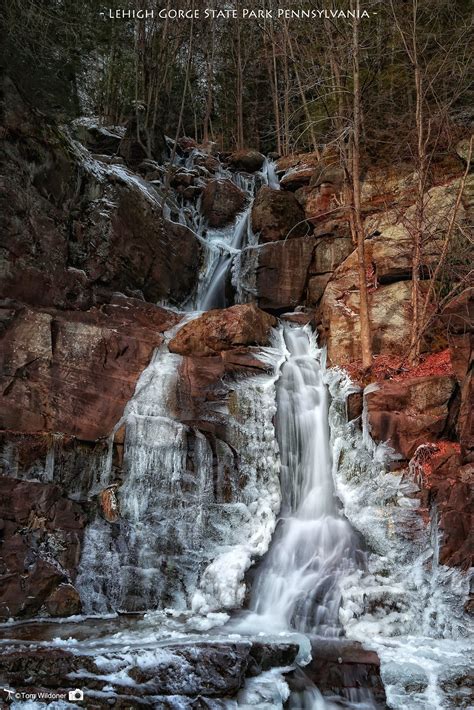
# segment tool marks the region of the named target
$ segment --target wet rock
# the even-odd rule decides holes
[[[429,377],[412,378],[394,382],[390,381],[380,383],[377,390],[366,394],[370,431],[373,438],[377,441],[387,441],[406,458],[410,458],[418,446],[428,441],[435,441],[443,436],[448,422],[449,405],[455,389],[455,379],[451,376],[433,376]]]
[[[271,329],[276,323],[276,319],[258,308],[254,304],[235,305],[229,308],[210,311],[183,326],[169,344],[170,351],[183,355],[207,356],[237,347],[256,344],[263,345],[267,344]]]
[[[84,686],[85,700],[89,708],[95,705],[97,697],[87,694],[92,690],[99,690],[109,686],[108,697],[112,696],[114,706],[122,707],[122,698],[126,696],[129,708],[131,700],[137,705],[155,703],[158,696],[160,708],[173,707],[178,699],[180,707],[190,707],[187,701],[192,700],[192,707],[196,707],[195,700],[197,695],[206,705],[222,699],[232,699],[243,686],[247,677],[254,675],[261,669],[266,670],[281,664],[288,665],[294,662],[298,651],[297,644],[266,644],[243,641],[236,643],[229,642],[170,645],[142,653],[139,649],[130,649],[127,654],[103,652],[98,659],[55,649],[31,647],[10,647],[0,652],[4,681],[19,690],[33,689],[44,686],[50,689],[68,689],[72,687],[71,677],[80,678],[82,674],[87,673],[87,682]],[[115,682],[103,677],[106,670],[119,672],[126,682]]]
[[[210,227],[215,228],[220,228],[233,221],[237,215],[243,208],[246,202],[246,197],[243,191],[241,190],[229,180],[225,179],[218,179],[209,181],[202,194],[202,211],[207,220]]]
[[[148,363],[154,349],[162,340],[161,333],[180,319],[177,315],[163,309],[133,299],[115,298],[109,305],[87,311],[41,311],[19,306],[8,309],[1,341],[2,388],[3,394],[0,424],[3,429],[27,433],[50,431],[73,435],[85,440],[92,440],[109,435],[133,392],[139,375]]]
[[[252,230],[259,235],[259,243],[264,243],[301,237],[306,235],[308,231],[304,213],[298,201],[292,193],[276,190],[263,186],[258,192],[252,208]]]
[[[297,239],[293,239],[265,244],[257,248],[247,248],[242,254],[241,261],[243,271],[249,270],[255,274],[255,289],[258,304],[262,309],[279,310],[290,310],[305,303],[308,273],[316,241],[313,237],[304,237]]]
[[[70,584],[66,584],[62,583],[57,587],[47,599],[45,603],[46,612],[53,617],[65,617],[75,615],[81,612],[82,607],[79,594],[75,588]]]
[[[260,170],[263,165],[265,158],[266,157],[259,152],[251,149],[242,150],[236,151],[229,156],[228,161],[231,166],[237,170],[239,170],[251,173]]]
[[[0,528],[2,535],[0,550],[0,619],[22,616],[30,616],[39,612],[44,603],[49,613],[70,608],[76,613],[80,607],[77,595],[69,587],[79,561],[82,535],[86,519],[82,508],[76,503],[64,497],[62,490],[56,485],[27,481],[22,481],[6,476],[0,476]],[[68,585],[68,590],[58,591],[62,584]]]
[[[287,667],[293,664],[298,653],[298,647],[296,644],[288,643],[273,644],[253,641],[251,646],[250,657],[256,665],[252,669],[252,674],[257,675],[270,669],[276,667]]]
[[[326,640],[321,638],[312,641],[312,660],[303,668],[305,679],[317,687],[323,695],[334,696],[351,697],[351,693],[362,690],[370,693],[372,697],[372,706],[381,709],[386,707],[386,700],[384,687],[380,673],[380,661],[377,654],[372,651],[366,651],[359,642]],[[297,673],[286,676],[291,688],[297,690],[304,690],[301,677]]]

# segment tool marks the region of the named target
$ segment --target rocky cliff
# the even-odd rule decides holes
[[[117,425],[153,352],[183,317],[178,310],[198,288],[203,259],[203,245],[176,210],[163,207],[163,139],[156,140],[158,155],[145,159],[132,148],[130,131],[123,136],[97,127],[61,128],[28,105],[5,76],[1,94],[2,180],[1,350],[2,408],[0,423],[2,445],[0,582],[0,618],[40,615],[65,616],[82,610],[75,584],[85,526],[102,510],[107,523],[116,524],[118,513],[113,500],[99,488],[104,465],[113,465],[113,486],[121,484],[125,433]],[[346,367],[362,388],[370,382],[378,385],[350,401],[350,418],[362,417],[363,401],[373,439],[388,442],[400,456],[398,467],[418,466],[422,515],[437,505],[442,533],[441,562],[469,567],[471,517],[468,494],[473,468],[471,331],[473,292],[467,290],[433,319],[433,328],[425,339],[422,366],[410,372],[402,362],[411,323],[411,247],[409,225],[413,210],[413,172],[384,174],[377,167],[368,173],[363,187],[371,318],[375,359],[372,373],[359,373],[357,265],[346,212],[340,207],[341,173],[328,159],[308,155],[280,161],[281,191],[264,184],[258,192],[250,214],[254,240],[239,254],[240,296],[234,292],[226,309],[212,311],[184,325],[170,340],[169,351],[180,355],[176,417],[207,438],[216,471],[226,469],[219,494],[223,502],[234,503],[237,473],[222,463],[235,456],[219,416],[209,416],[209,403],[229,406],[229,393],[221,383],[266,371],[257,348],[266,345],[276,316],[298,309],[291,317],[317,326],[331,365]],[[165,192],[201,213],[210,230],[227,226],[248,203],[243,189],[219,175],[219,159],[185,141],[178,147],[184,157],[194,154],[193,168],[175,169]],[[443,228],[455,200],[463,165],[454,155],[433,173],[426,218]],[[250,174],[261,168],[264,158],[254,151],[229,156],[229,165]],[[442,247],[442,238],[430,242],[423,266],[426,288]],[[474,178],[470,174],[463,192],[460,219],[467,222],[471,213]]]

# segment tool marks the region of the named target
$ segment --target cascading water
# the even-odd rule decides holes
[[[222,233],[218,231],[216,235],[208,235],[208,244],[213,246],[218,253],[217,258],[211,261],[207,269],[207,273],[202,290],[202,295],[197,304],[199,309],[205,311],[215,308],[224,308],[226,304],[226,283],[233,259],[240,251],[248,236],[250,228],[250,221],[251,205],[245,211],[237,217],[235,224],[228,231],[230,243],[222,240]]]
[[[331,639],[340,644],[343,634],[377,650],[390,707],[399,710],[442,710],[454,696],[458,707],[468,708],[469,698],[463,679],[469,670],[469,647],[463,610],[467,581],[459,572],[442,567],[437,560],[437,530],[427,536],[416,510],[415,481],[387,472],[388,448],[372,443],[365,418],[362,432],[345,418],[345,398],[353,386],[340,371],[324,370],[324,353],[317,348],[310,328],[283,324],[275,333],[273,347],[260,349],[255,356],[268,366],[266,373],[224,384],[229,394],[226,404],[207,402],[206,418],[209,429],[226,426],[225,438],[215,438],[181,416],[179,384],[182,358],[169,352],[166,342],[156,351],[124,413],[125,438],[121,487],[117,488],[121,519],[111,524],[98,515],[87,526],[77,584],[86,612],[103,615],[109,612],[155,609],[132,631],[113,634],[109,640],[91,641],[89,650],[102,663],[111,685],[134,684],[124,668],[133,667],[135,655],[149,664],[148,654],[167,655],[156,643],[171,636],[197,641],[188,631],[208,631],[244,605],[248,588],[247,570],[264,554],[250,588],[248,610],[221,630],[221,640],[241,635],[288,638],[292,629],[322,642]],[[256,245],[250,222],[251,204],[255,191],[262,182],[278,190],[274,165],[268,160],[253,177],[220,169],[216,176],[233,180],[247,195],[247,208],[228,228],[209,230],[199,212],[199,204],[185,206],[178,195],[167,215],[190,227],[204,246],[205,259],[197,293],[189,294],[189,307],[204,310],[253,299],[254,261],[241,265],[240,250]],[[280,670],[273,669],[247,681],[237,699],[207,707],[276,709],[319,710],[374,707],[370,697],[353,688],[345,698],[325,698],[312,683],[303,681],[304,689],[291,692]],[[114,482],[111,440],[108,452],[100,456],[74,495],[92,497]],[[102,180],[109,174],[140,187],[148,200],[161,204],[153,187],[120,167],[102,167],[89,157],[90,166]],[[54,482],[56,466],[54,448],[37,478]],[[165,707],[193,707],[191,699],[181,700],[177,684],[177,699]],[[417,532],[416,543],[404,536],[404,525]],[[230,273],[235,294],[226,295]],[[193,169],[193,155],[189,156],[185,168]],[[362,552],[362,538],[369,551]]]
[[[241,253],[244,248],[256,242],[251,228],[251,209],[256,192],[263,183],[274,189],[280,189],[274,162],[265,159],[261,171],[252,175],[220,169],[217,177],[229,179],[246,194],[247,208],[229,225],[220,229],[209,229],[202,218],[195,216],[187,221],[196,231],[199,238],[205,246],[205,261],[193,307],[200,311],[226,307],[234,302],[243,302],[239,278],[228,278],[239,263]],[[191,155],[186,164],[189,169],[193,166],[193,156]],[[234,297],[229,298],[226,290],[233,287]],[[196,210],[200,209],[198,203]]]
[[[339,580],[356,568],[359,553],[357,536],[337,505],[332,481],[328,421],[328,394],[309,330],[284,325],[282,333],[287,354],[277,385],[277,434],[281,459],[282,506],[279,527],[266,561],[261,567],[252,591],[251,608],[257,616],[250,621],[268,630],[291,629],[332,637],[340,635],[339,610],[341,599]]]

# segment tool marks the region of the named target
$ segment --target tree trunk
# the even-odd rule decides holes
[[[363,368],[368,369],[372,363],[372,355],[371,334],[365,256],[364,231],[361,214],[360,154],[361,112],[359,53],[359,20],[360,0],[356,0],[356,17],[353,22],[353,126],[352,149],[352,176],[353,210],[352,218],[356,235],[357,243],[358,268],[360,301],[360,337]]]

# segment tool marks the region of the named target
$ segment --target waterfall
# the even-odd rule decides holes
[[[360,642],[377,653],[390,707],[397,710],[437,710],[445,707],[455,692],[461,708],[467,696],[463,683],[469,671],[469,645],[463,606],[468,584],[465,576],[440,564],[436,509],[431,530],[427,532],[417,509],[417,485],[410,473],[390,472],[392,453],[385,444],[376,445],[370,437],[366,407],[360,422],[346,422],[346,397],[355,388],[341,370],[326,370],[324,351],[318,348],[310,328],[283,322],[275,331],[272,347],[254,349],[252,355],[267,367],[248,377],[223,378],[215,401],[206,401],[201,412],[188,412],[184,357],[169,352],[168,341],[196,313],[254,299],[259,245],[251,227],[252,200],[261,183],[279,190],[275,165],[266,159],[261,171],[253,175],[230,172],[221,166],[217,174],[233,181],[247,195],[247,208],[223,229],[209,229],[200,213],[200,201],[190,207],[178,194],[167,215],[192,228],[205,248],[198,289],[188,299],[189,314],[165,338],[142,375],[117,427],[125,428],[121,473],[115,471],[113,439],[99,452],[72,492],[75,497],[94,496],[113,485],[120,512],[118,520],[107,521],[91,506],[76,585],[86,614],[147,611],[143,625],[137,628],[132,644],[152,646],[165,637],[164,626],[180,639],[195,631],[207,632],[220,623],[223,637],[291,638],[293,630],[305,635],[306,651],[324,643]],[[289,708],[295,710],[334,710],[341,707],[363,710],[374,707],[370,691],[351,686],[345,698],[328,698],[303,674],[291,693],[283,673],[289,670],[272,668],[246,680],[237,697],[224,707]],[[162,205],[154,188],[121,167],[98,167],[90,163],[104,181],[109,176],[139,185],[149,201]],[[43,469],[34,472],[38,479],[53,482],[61,459],[59,441],[51,448]],[[113,639],[125,647],[129,634]],[[185,165],[193,169],[192,154]],[[195,644],[196,634],[185,641]]]
[[[228,243],[222,239],[222,235],[219,231],[213,241],[209,240],[208,243],[215,245],[217,256],[211,263],[207,270],[208,276],[203,285],[203,294],[198,303],[198,308],[205,311],[214,308],[224,308],[226,304],[226,294],[225,294],[227,278],[234,256],[240,252],[250,229],[250,221],[251,205],[237,217],[235,224],[227,233],[230,243]]]
[[[340,579],[355,569],[358,555],[358,539],[351,526],[341,513],[336,501],[332,479],[328,421],[328,398],[321,365],[321,352],[316,351],[309,331],[305,328],[284,325],[282,332],[286,353],[277,387],[277,435],[281,459],[282,507],[278,529],[270,551],[265,562],[261,567],[253,588],[251,608],[260,619],[252,619],[252,623],[258,623],[270,630],[291,628],[324,636],[338,636],[341,632],[338,616],[341,600]]]
[[[254,198],[261,185],[267,185],[273,189],[279,189],[279,183],[274,163],[266,158],[261,170],[254,174],[231,172],[221,167],[218,174],[220,178],[229,179],[246,194],[247,208],[237,216],[231,225],[218,229],[208,229],[203,219],[193,218],[192,223],[205,247],[205,261],[194,303],[196,309],[205,311],[216,308],[223,308],[235,302],[242,303],[248,300],[242,290],[240,274],[241,254],[246,247],[257,245],[251,226],[251,214]],[[193,156],[189,157],[186,164],[189,169],[193,166]],[[233,298],[226,293],[227,288],[234,291]],[[248,274],[248,280],[252,280],[252,274]]]
[[[355,388],[342,370],[327,370],[325,377],[331,396],[329,419],[333,457],[333,480],[347,518],[364,539],[370,551],[365,569],[356,571],[342,582],[341,622],[347,635],[377,652],[381,661],[381,673],[387,695],[389,707],[398,710],[438,710],[452,706],[449,701],[457,694],[460,707],[469,707],[463,704],[470,693],[466,685],[472,665],[472,621],[462,608],[469,592],[469,579],[460,570],[439,565],[438,554],[439,541],[435,514],[431,529],[425,526],[417,509],[419,488],[410,469],[391,473],[389,465],[394,453],[384,444],[375,444],[370,436],[366,404],[362,417],[362,432],[357,421],[346,421],[346,396]]]
[[[229,385],[230,406],[209,411],[209,422],[225,422],[225,439],[209,437],[199,429],[180,421],[180,377],[181,356],[169,353],[164,343],[141,376],[123,417],[126,432],[122,483],[117,492],[120,510],[120,520],[112,525],[99,516],[87,527],[77,583],[86,613],[172,608],[179,611],[206,614],[242,605],[246,590],[244,575],[254,559],[265,553],[270,543],[280,503],[279,463],[272,420],[275,412],[275,380],[279,354],[268,349],[259,355],[268,364],[269,374],[256,375]],[[103,483],[111,483],[111,469]]]

